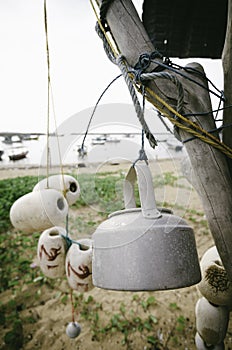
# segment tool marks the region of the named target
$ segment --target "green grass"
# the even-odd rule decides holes
[[[25,176],[27,177],[22,177],[6,179],[0,181],[0,233],[5,231],[11,227],[9,216],[9,212],[12,205],[18,198],[24,195],[32,190],[35,185],[38,181],[38,177],[34,176]]]
[[[101,213],[105,216],[110,213],[124,208],[123,195],[123,187],[124,175],[120,173],[98,173],[97,175],[93,174],[82,174],[77,177],[81,188],[81,196],[73,206],[73,208],[79,208],[83,206],[96,206],[100,213]],[[24,177],[13,178],[0,180],[0,233],[12,228],[9,217],[9,212],[12,205],[18,198],[33,190],[33,188],[38,181],[38,176],[26,176]],[[174,186],[176,183],[177,177],[170,172],[162,173],[162,176],[157,176],[154,181],[156,187],[160,186],[169,185]],[[135,185],[135,195],[137,204],[139,205],[139,200],[138,187]]]
[[[29,235],[14,229],[10,223],[9,214],[10,208],[15,200],[32,190],[34,186],[38,181],[38,177],[34,176],[0,180],[0,258],[1,262],[0,275],[0,293],[11,291],[15,299],[0,305],[0,324],[7,329],[4,338],[6,349],[19,350],[23,343],[22,337],[24,324],[38,322],[33,318],[22,319],[20,313],[26,305],[27,298],[40,298],[39,291],[45,287],[55,291],[55,287],[60,281],[52,281],[43,276],[39,268],[34,269],[31,263],[36,255],[37,245],[40,233],[36,232]],[[189,323],[181,314],[177,315],[169,335],[165,341],[157,336],[159,328],[159,319],[156,315],[157,302],[154,296],[142,297],[135,294],[129,306],[122,303],[111,314],[107,311],[90,295],[85,298],[82,294],[75,297],[75,305],[78,309],[80,320],[87,323],[94,342],[101,342],[106,337],[110,338],[116,333],[120,343],[127,349],[133,349],[133,339],[142,339],[147,349],[164,349],[168,350],[168,346],[173,344],[177,346],[180,335],[187,336],[185,333]],[[78,208],[89,207],[94,207],[100,216],[96,221],[102,220],[111,212],[124,208],[123,197],[123,185],[124,175],[117,173],[100,174],[82,174],[77,177],[81,190],[81,196],[72,207],[78,213]],[[79,226],[79,230],[84,233],[96,224],[95,217],[88,213],[76,219],[75,224]],[[155,178],[155,186],[177,186],[177,178],[171,173],[165,173],[160,177]],[[188,210],[190,220],[203,219],[203,213]],[[59,302],[66,304],[69,300],[69,293],[61,293]],[[174,302],[166,306],[173,311],[180,311],[179,306]],[[29,288],[23,294],[23,301],[18,301],[17,295],[22,295],[22,288],[29,287],[33,284],[34,288]],[[138,186],[135,190],[136,201],[139,206]],[[102,314],[108,313],[108,318],[103,322]],[[35,294],[35,285],[37,290]]]
[[[30,266],[32,260],[36,253],[38,239],[40,234],[35,232],[29,236],[22,232],[19,232],[12,227],[9,216],[10,209],[13,203],[20,197],[31,191],[38,181],[38,177],[34,176],[28,176],[24,177],[0,180],[0,257],[1,261],[0,278],[0,292],[12,288],[19,287],[22,283],[31,283],[37,276],[34,270]],[[122,192],[123,176],[120,174],[103,174],[93,175],[85,174],[78,177],[81,189],[81,196],[73,206],[73,210],[85,206],[91,206],[96,205],[99,211],[103,216],[107,216],[110,212],[124,208]],[[84,229],[86,226],[90,227],[94,225],[95,221],[89,218],[86,223],[81,223]]]

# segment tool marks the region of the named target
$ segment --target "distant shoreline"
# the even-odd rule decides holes
[[[64,173],[74,173],[78,174],[84,173],[115,172],[120,171],[126,172],[133,163],[129,161],[122,161],[119,163],[112,163],[107,162],[101,163],[90,163],[82,164],[83,166],[76,164],[63,165],[63,169]],[[25,166],[21,165],[8,166],[0,167],[0,180],[3,179],[19,177],[28,176],[47,176],[47,170],[45,166],[38,166],[29,164]],[[162,172],[169,172],[176,171],[179,167],[182,160],[181,158],[171,159],[161,159],[148,161],[152,168],[156,163]],[[61,169],[60,166],[54,166],[49,170],[49,174],[61,173]]]

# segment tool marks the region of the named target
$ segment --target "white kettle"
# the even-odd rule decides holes
[[[140,161],[130,168],[126,178],[124,189],[124,197],[125,209],[111,214],[108,219],[99,225],[93,235],[93,282],[95,286],[106,289],[135,291],[152,290],[164,290],[185,287],[198,283],[201,279],[201,275],[193,230],[183,219],[172,214],[164,209],[158,210],[156,206],[151,172],[146,162]],[[141,208],[136,208],[134,192],[136,177],[138,181]]]

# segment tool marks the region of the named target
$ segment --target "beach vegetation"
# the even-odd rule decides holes
[[[17,350],[30,344],[38,327],[42,323],[40,313],[35,310],[45,307],[47,302],[51,302],[67,311],[62,312],[67,319],[66,314],[70,316],[70,292],[65,277],[57,280],[52,280],[43,275],[36,260],[38,240],[41,232],[29,234],[17,231],[10,223],[9,212],[11,205],[21,196],[31,191],[39,178],[35,176],[0,180],[0,203],[1,219],[0,252],[1,265],[0,272],[0,290],[1,294],[0,311],[0,323],[2,327],[1,335],[7,349]],[[194,320],[190,321],[184,312],[179,299],[173,297],[162,303],[160,296],[153,293],[129,293],[125,301],[114,295],[116,301],[112,304],[98,295],[103,291],[96,289],[86,294],[72,293],[76,318],[88,332],[91,344],[97,348],[103,343],[116,343],[119,349],[133,349],[137,346],[146,349],[167,350],[181,347],[188,338],[190,343],[194,341],[193,328]],[[75,233],[77,237],[91,235],[95,227],[107,217],[110,212],[124,208],[123,197],[123,186],[124,174],[117,172],[104,174],[79,174],[78,179],[81,190],[81,197],[71,206],[70,231]],[[204,218],[201,210],[186,209],[185,215],[197,228],[203,225],[204,232],[207,228],[203,223]],[[169,173],[157,182],[157,186],[179,186],[175,175]],[[178,203],[172,205],[167,201],[164,205],[180,211]],[[139,196],[137,185],[135,191],[136,202],[139,207]],[[167,319],[161,315],[166,313],[170,316]],[[68,287],[61,288],[62,284]]]

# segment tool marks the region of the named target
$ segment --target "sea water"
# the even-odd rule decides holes
[[[93,140],[97,136],[90,135],[86,138],[84,146],[87,153],[83,158],[78,152],[78,148],[82,145],[83,135],[72,137],[63,135],[59,137],[53,136],[48,139],[43,135],[36,140],[29,140],[19,143],[5,144],[1,141],[0,147],[4,152],[0,163],[0,167],[23,167],[46,166],[48,158],[50,166],[69,165],[73,165],[95,163],[101,163],[108,162],[113,164],[127,161],[134,162],[138,157],[142,146],[141,135],[127,134],[129,135],[117,135],[117,138],[112,138],[107,141],[98,144],[94,144]],[[158,146],[153,150],[145,138],[144,147],[148,159],[155,160],[175,158],[181,158],[187,154],[181,143],[176,140],[172,135],[168,134],[158,138]],[[29,151],[25,159],[14,161],[10,160],[8,155],[12,148],[18,149],[23,148]],[[109,135],[105,135],[107,139]]]

